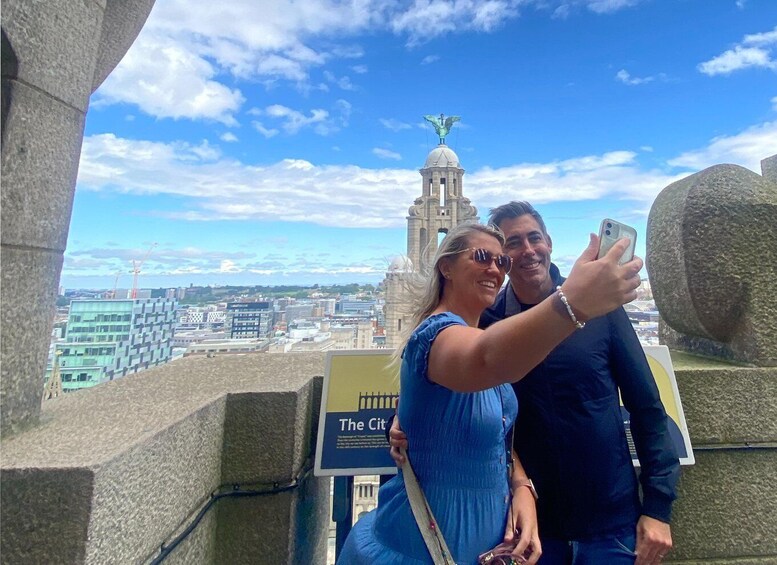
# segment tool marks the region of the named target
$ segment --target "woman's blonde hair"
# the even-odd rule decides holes
[[[404,331],[399,344],[393,355],[393,361],[397,363],[413,331],[439,306],[442,297],[445,284],[445,279],[440,268],[442,261],[451,256],[457,255],[470,246],[469,239],[480,232],[498,239],[500,245],[504,245],[504,235],[498,227],[471,222],[467,222],[454,227],[445,237],[438,247],[431,264],[424,273],[415,273],[408,281],[406,287],[411,299],[410,311],[412,312],[411,322]]]

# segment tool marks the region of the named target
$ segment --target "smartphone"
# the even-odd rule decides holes
[[[606,254],[617,241],[623,238],[628,238],[630,242],[628,247],[620,259],[618,263],[623,264],[632,260],[634,255],[637,235],[635,228],[612,219],[606,218],[601,223],[599,234],[599,249],[597,258],[602,257]]]

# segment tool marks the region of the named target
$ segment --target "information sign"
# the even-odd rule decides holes
[[[389,454],[385,433],[386,421],[395,412],[399,396],[398,366],[390,364],[393,350],[378,350],[338,351],[328,352],[322,395],[315,465],[315,475],[322,476],[383,475],[396,473],[396,468]],[[644,346],[644,350],[667,414],[668,429],[682,465],[691,465],[695,462],[669,351],[666,346]],[[630,429],[630,414],[621,404],[621,410],[634,465],[639,465]]]

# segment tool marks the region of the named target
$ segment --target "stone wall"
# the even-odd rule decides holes
[[[0,322],[2,363],[0,385],[0,431],[7,434],[37,423],[42,393],[41,382],[44,374],[59,279],[68,233],[86,112],[91,94],[120,60],[144,24],[154,0],[112,0],[73,2],[69,0],[48,0],[44,2],[8,0],[3,2],[2,35],[2,186],[0,250],[0,291],[4,297]]]
[[[716,165],[666,187],[653,203],[648,222],[647,264],[654,295],[661,315],[660,338],[670,349],[697,464],[683,468],[672,526],[675,548],[670,557],[677,562],[749,565],[777,563],[777,399],[777,298],[774,275],[777,271],[777,155],[762,161],[762,176],[736,165]]]
[[[721,562],[734,564],[777,563],[777,490],[773,486],[777,480],[777,369],[745,367],[674,351],[672,359],[696,460],[695,465],[683,467],[672,525],[675,548],[671,554],[672,560],[710,563]]]
[[[0,560],[4,563],[146,563],[191,523],[213,492],[268,490],[274,484],[283,485],[303,474],[299,486],[277,494],[228,497],[217,500],[191,535],[169,555],[168,563],[232,563],[261,562],[270,556],[272,562],[324,563],[329,519],[329,479],[311,476],[322,381],[325,357],[321,354],[259,354],[247,356],[192,357],[45,402],[38,427],[3,440]]]

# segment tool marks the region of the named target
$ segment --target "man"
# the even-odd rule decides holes
[[[518,383],[512,384],[519,401],[519,415],[516,424],[515,449],[538,494],[537,512],[542,550],[540,565],[589,565],[631,563],[642,565],[660,562],[672,546],[669,522],[680,466],[667,430],[667,418],[645,356],[623,308],[605,316],[593,319],[559,345],[549,356]],[[506,240],[504,250],[513,260],[509,284],[502,289],[493,305],[480,318],[480,328],[533,307],[551,294],[564,280],[551,260],[552,242],[539,213],[527,202],[512,202],[491,210],[490,221],[504,232]],[[641,468],[639,483],[632,464],[619,405],[619,391],[631,417],[631,429]],[[643,499],[638,496],[641,482]]]

